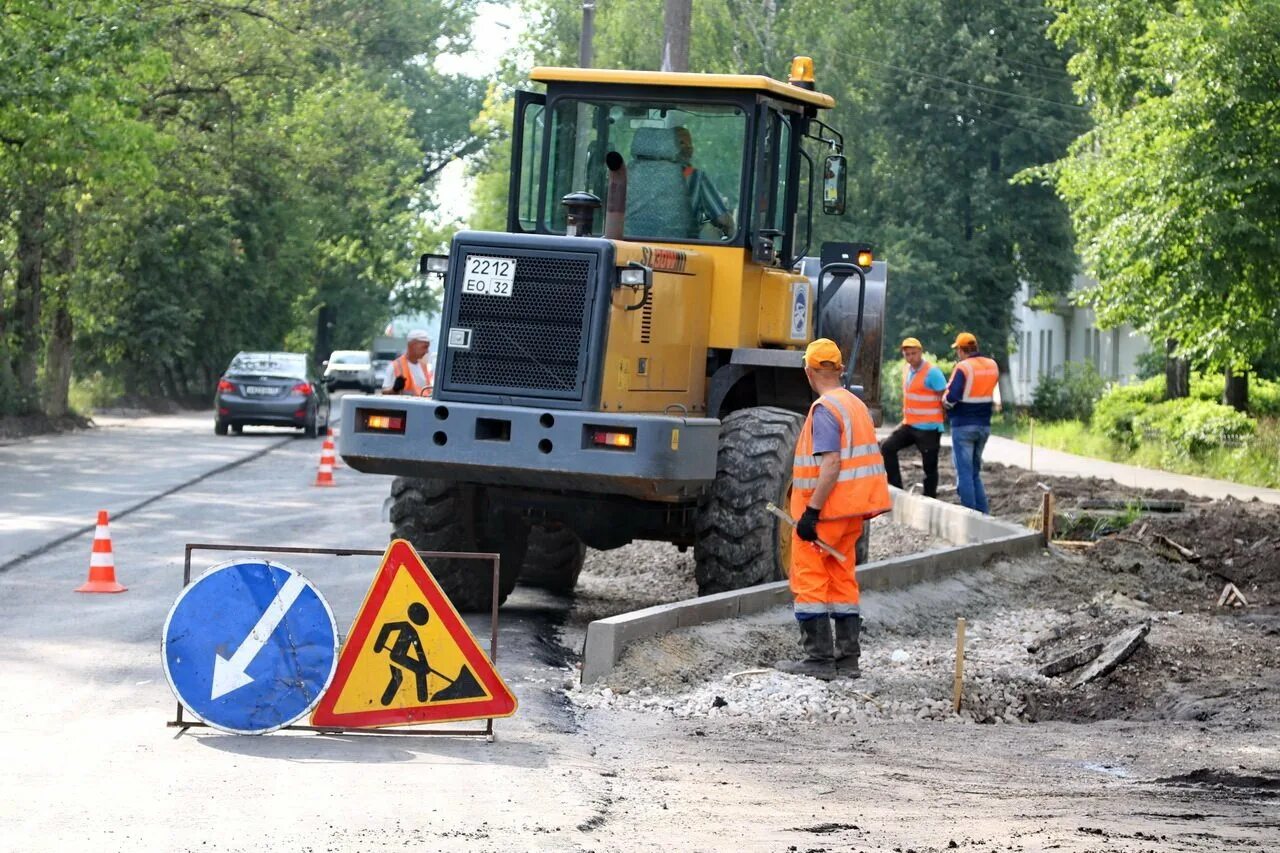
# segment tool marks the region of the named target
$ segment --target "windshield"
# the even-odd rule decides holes
[[[628,171],[625,237],[682,241],[728,242],[737,234],[747,118],[741,108],[731,105],[564,99],[557,100],[552,115],[548,192],[542,226],[555,233],[566,230],[565,211],[559,200],[570,192],[586,190],[606,201],[608,181],[605,157],[612,150],[622,155]],[[604,210],[599,211],[592,233],[603,233]]]
[[[369,354],[362,352],[334,352],[329,360],[331,364],[358,365],[367,365],[370,361]]]
[[[249,373],[301,378],[305,376],[306,370],[305,356],[301,354],[287,353],[240,353],[232,361],[227,371],[228,374],[239,373]]]

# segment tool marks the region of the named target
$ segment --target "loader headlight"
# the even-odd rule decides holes
[[[619,283],[623,285],[635,287],[643,286],[645,284],[646,270],[639,268],[625,268],[619,271]]]

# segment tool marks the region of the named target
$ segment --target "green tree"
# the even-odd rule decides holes
[[[1214,367],[1247,370],[1268,354],[1280,316],[1280,167],[1280,4],[1266,0],[1181,0],[1161,3],[1054,0],[1059,16],[1052,32],[1060,43],[1077,48],[1070,68],[1079,77],[1077,92],[1091,105],[1097,122],[1047,174],[1070,206],[1082,256],[1099,284],[1088,295],[1103,324],[1130,323],[1156,340],[1174,339],[1181,354]]]

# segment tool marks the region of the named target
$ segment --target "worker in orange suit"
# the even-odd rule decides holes
[[[431,396],[433,384],[432,371],[427,359],[430,348],[430,335],[424,330],[413,330],[407,335],[406,352],[393,361],[386,375],[381,393],[385,394],[419,396]]]
[[[859,677],[860,636],[859,589],[856,578],[855,551],[865,520],[892,509],[885,469],[871,418],[864,404],[841,384],[842,356],[837,344],[826,338],[813,341],[805,351],[804,368],[811,388],[819,398],[812,404],[796,445],[790,511],[797,520],[792,540],[790,582],[804,657],[800,660],[778,662],[778,670],[822,678]],[[844,555],[844,560],[833,557],[816,544],[819,539]]]

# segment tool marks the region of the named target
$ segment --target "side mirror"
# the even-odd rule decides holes
[[[823,193],[822,200],[824,213],[830,215],[840,215],[845,212],[847,179],[847,159],[842,155],[831,155],[825,158],[824,165]]]

